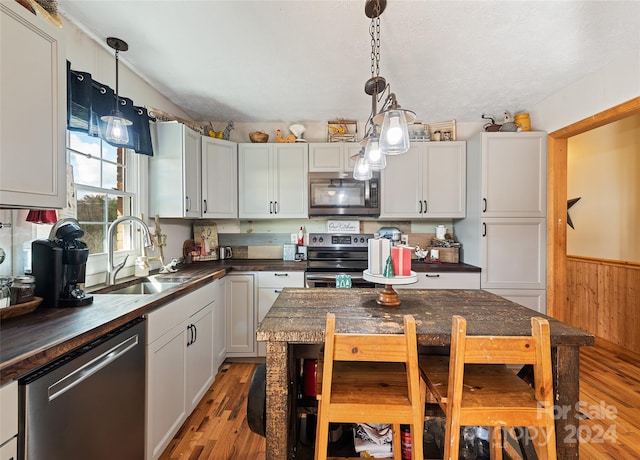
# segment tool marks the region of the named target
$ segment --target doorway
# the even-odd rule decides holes
[[[567,150],[568,138],[636,114],[640,113],[640,97],[638,97],[548,134],[548,204],[547,235],[547,314],[563,321],[567,318],[567,291],[568,287],[567,262],[566,218],[567,214]]]

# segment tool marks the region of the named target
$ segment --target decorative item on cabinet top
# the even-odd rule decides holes
[[[251,132],[249,133],[249,137],[252,143],[264,143],[268,142],[269,136],[269,134],[268,134],[263,131],[254,131],[256,132]]]
[[[338,119],[336,120],[328,121],[328,142],[357,142],[357,122],[352,120]]]

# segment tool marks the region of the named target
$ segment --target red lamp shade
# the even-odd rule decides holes
[[[57,214],[55,210],[30,210],[25,221],[40,224],[53,224],[57,222]]]

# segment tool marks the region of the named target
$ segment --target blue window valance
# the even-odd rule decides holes
[[[99,137],[107,142],[105,138],[105,133],[107,125],[101,118],[106,115],[110,115],[115,108],[116,100],[115,93],[113,89],[92,79],[90,73],[72,70],[71,63],[67,60],[67,128],[71,130],[80,131],[95,137]],[[153,150],[150,132],[149,122],[156,120],[150,117],[146,108],[135,106],[131,99],[119,96],[118,101],[120,105],[119,110],[125,118],[132,122],[132,125],[128,126],[129,142],[125,144],[108,143],[115,146],[132,149],[137,153],[153,156]]]

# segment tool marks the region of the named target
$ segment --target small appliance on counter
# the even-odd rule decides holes
[[[382,227],[378,230],[378,234],[380,238],[385,238],[391,240],[393,245],[394,245],[401,241],[402,235],[402,231],[395,227]]]
[[[84,291],[85,276],[89,250],[86,244],[79,240],[84,234],[77,221],[72,218],[58,220],[53,227],[47,239],[40,239],[32,241],[32,273],[36,280],[35,295],[43,298],[43,307],[74,307],[87,305],[93,303],[93,296],[86,295]]]

